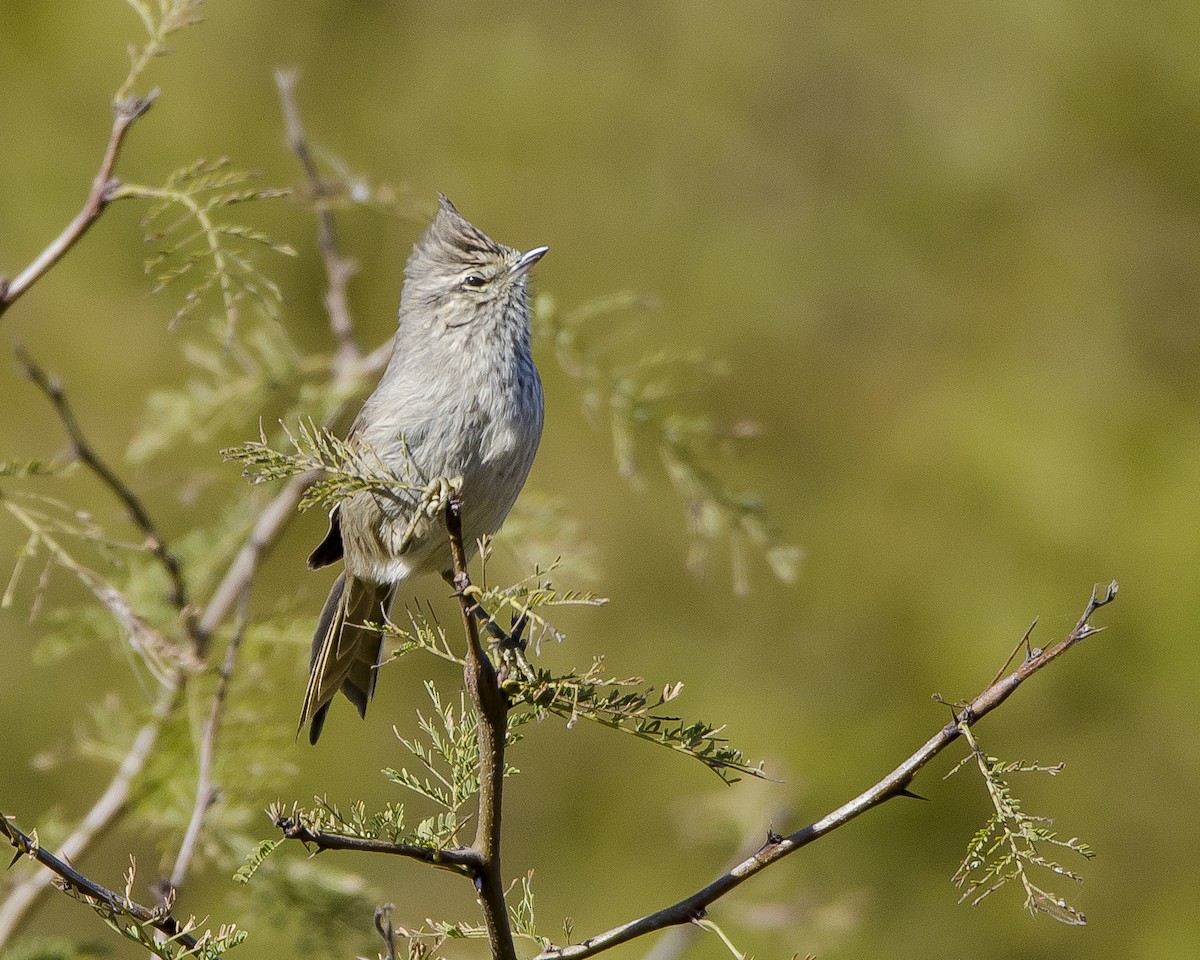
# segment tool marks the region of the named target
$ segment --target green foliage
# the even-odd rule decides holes
[[[377,911],[376,919],[377,927],[391,950],[397,937],[403,940],[408,960],[429,960],[442,956],[441,949],[448,941],[487,939],[487,932],[484,926],[462,921],[455,922],[427,919],[423,925],[413,928],[395,926],[391,920],[392,903]],[[512,936],[515,940],[529,943],[539,952],[551,947],[551,940],[536,933],[535,906],[532,884],[533,870],[525,875],[513,883],[513,888],[519,887],[519,896],[508,908]]]
[[[247,856],[244,864],[238,868],[234,875],[235,882],[246,885],[272,852],[285,842],[282,838],[262,840]]]
[[[743,442],[757,433],[756,425],[742,422],[726,424],[695,410],[714,380],[726,375],[723,366],[695,350],[645,350],[628,357],[628,332],[610,323],[612,315],[651,308],[652,299],[628,292],[590,301],[570,312],[560,312],[550,296],[540,295],[535,304],[535,332],[552,343],[560,367],[578,383],[583,395],[583,407],[593,422],[610,433],[619,472],[637,485],[645,475],[647,449],[657,457],[677,495],[684,501],[692,544],[688,566],[701,573],[715,544],[726,541],[731,554],[734,584],[739,593],[748,590],[747,547],[761,551],[776,577],[789,583],[795,578],[802,551],[781,541],[772,529],[760,498],[735,486],[724,474]]]
[[[492,554],[493,540],[487,537],[483,542],[481,554],[482,577],[485,587],[476,590],[475,599],[489,624],[496,624],[498,615],[507,613],[513,622],[523,624],[524,637],[533,641],[537,650],[546,638],[561,642],[566,639],[562,632],[538,612],[543,608],[578,607],[599,607],[608,604],[608,599],[590,592],[553,587],[550,576],[561,571],[563,566],[561,558],[556,557],[547,566],[535,565],[531,573],[506,587],[487,586],[487,566]]]
[[[143,221],[147,242],[156,248],[144,267],[154,280],[156,293],[187,280],[187,290],[172,323],[192,316],[211,292],[218,294],[227,348],[236,349],[235,333],[241,307],[246,301],[257,305],[268,318],[277,319],[283,298],[281,289],[254,262],[252,250],[259,248],[294,257],[294,249],[251,227],[221,218],[232,205],[288,195],[286,190],[251,187],[258,175],[231,169],[225,157],[216,161],[198,160],[171,173],[161,188],[124,183],[113,193],[113,200],[129,198],[152,201]]]
[[[458,831],[467,819],[466,806],[479,792],[479,752],[478,719],[460,691],[457,706],[444,701],[431,681],[425,681],[424,686],[432,705],[432,717],[417,712],[418,726],[424,738],[397,736],[406,749],[419,761],[424,772],[414,772],[406,768],[384,770],[384,774],[393,782],[419,795],[443,810],[434,817],[426,818],[417,827],[414,839],[420,845],[440,849],[458,842]],[[519,738],[513,731],[519,719],[510,717],[508,740],[511,744]],[[517,773],[516,768],[506,765],[505,777]]]
[[[581,719],[666,747],[700,762],[727,783],[735,783],[741,774],[762,778],[766,776],[761,763],[751,765],[742,752],[720,736],[725,728],[700,721],[688,721],[660,712],[661,708],[677,698],[683,687],[682,683],[666,684],[659,690],[645,685],[641,677],[617,678],[605,675],[603,658],[596,658],[588,669],[557,675],[541,669],[523,671],[508,679],[504,689],[515,707],[527,706],[540,718],[550,713],[565,719],[569,728]]]
[[[315,806],[306,810],[294,804],[286,814],[280,805],[274,803],[268,811],[268,816],[276,823],[285,818],[302,825],[311,831],[355,838],[378,840],[400,844],[418,844],[417,835],[406,828],[404,806],[387,804],[382,811],[368,812],[363,801],[354,801],[344,810],[323,796],[315,798]]]
[[[536,927],[535,905],[532,884],[534,874],[532,870],[520,878],[519,885],[520,896],[510,908],[510,917],[513,935],[518,938],[537,944],[540,950],[548,948],[551,944],[550,939],[538,935]]]
[[[661,708],[678,698],[684,684],[671,682],[656,690],[639,677],[616,678],[605,674],[603,658],[596,658],[586,670],[556,674],[533,665],[522,651],[502,642],[499,651],[505,693],[513,709],[510,720],[524,712],[539,720],[550,714],[566,719],[568,729],[581,719],[666,747],[700,762],[728,783],[737,782],[739,774],[765,778],[762,764],[750,764],[741,750],[732,746],[720,736],[725,728],[700,721],[689,722],[661,712]],[[509,607],[515,620],[541,628],[546,634],[560,640],[564,636],[537,611],[542,607],[566,604],[595,605],[604,601],[591,595],[553,589],[529,577],[514,588],[493,589],[474,593],[480,618],[498,630],[494,610]],[[418,649],[444,660],[462,664],[462,658],[453,651],[443,628],[432,615],[419,609],[408,610],[409,627],[393,623],[378,625],[386,632],[402,641],[396,656]]]
[[[156,4],[144,0],[126,0],[140,19],[147,35],[145,43],[140,47],[131,46],[129,51],[131,64],[129,73],[114,97],[114,102],[124,101],[131,93],[132,89],[153,59],[169,53],[166,43],[172,34],[190,25],[200,22],[199,10],[204,0],[157,0]]]
[[[137,920],[115,910],[103,901],[94,899],[71,888],[66,893],[70,896],[92,907],[106,925],[127,939],[137,944],[154,956],[167,960],[215,960],[245,941],[247,933],[232,924],[222,925],[217,931],[203,930],[197,936],[198,926],[193,918],[182,925],[181,934],[195,936],[197,941],[194,947],[188,947],[179,941],[179,935],[164,939],[152,922]]]
[[[215,960],[245,939],[246,934],[232,925],[223,925],[215,934],[210,930],[200,931],[195,917],[170,928],[175,931],[169,935],[165,932],[167,925],[162,923],[167,911],[151,910],[135,902],[133,894],[136,884],[136,862],[131,855],[125,877],[124,894],[114,893],[77,876],[59,886],[63,893],[94,910],[104,923],[122,936],[136,943],[163,960],[184,960],[191,957],[200,960]],[[26,834],[12,823],[11,818],[0,812],[0,833],[16,851],[13,862],[23,856],[35,859],[44,856],[36,829]],[[58,869],[68,869],[60,863]]]
[[[63,477],[73,470],[75,466],[74,462],[49,461],[33,459],[17,461],[0,461],[0,478],[26,479],[34,477]]]
[[[1025,813],[1018,798],[1013,795],[1006,777],[1014,773],[1042,773],[1053,776],[1062,771],[1062,764],[1048,766],[1026,761],[1004,762],[983,752],[969,727],[963,723],[961,729],[971,751],[947,776],[952,775],[974,759],[985,781],[995,812],[971,840],[966,856],[953,877],[954,884],[964,891],[959,902],[970,901],[973,907],[1011,880],[1019,879],[1025,893],[1025,907],[1032,915],[1043,914],[1068,925],[1084,925],[1087,918],[1064,899],[1037,886],[1030,878],[1030,871],[1036,868],[1079,882],[1083,878],[1042,854],[1043,847],[1066,849],[1088,860],[1095,856],[1089,846],[1076,838],[1062,840],[1050,828],[1053,820]]]
[[[307,490],[299,505],[302,510],[318,504],[327,509],[356,493],[367,491],[394,498],[403,493],[421,492],[423,483],[413,476],[413,466],[407,461],[403,475],[386,465],[372,450],[339,438],[311,421],[300,422],[294,431],[284,426],[284,433],[293,451],[285,452],[274,449],[262,433],[259,441],[251,441],[221,451],[223,458],[242,463],[244,475],[254,484],[316,472],[322,474]]]
[[[388,768],[382,772],[390,781],[414,793],[438,808],[437,812],[418,821],[412,829],[407,826],[404,805],[387,804],[381,811],[368,812],[363,802],[356,801],[343,808],[320,796],[312,808],[302,809],[296,804],[286,815],[278,805],[271,808],[270,815],[277,824],[284,817],[313,832],[415,846],[433,850],[444,849],[458,842],[458,831],[470,818],[466,806],[479,792],[479,747],[477,718],[460,693],[457,704],[445,702],[431,681],[424,684],[433,709],[429,716],[417,711],[418,727],[421,735],[408,738],[398,735],[398,739],[419,763],[418,770]],[[272,850],[259,845],[239,872],[247,880]],[[509,743],[516,743],[519,737],[514,730],[529,718],[510,717]],[[516,767],[506,766],[505,776],[517,773]]]
[[[127,457],[134,462],[143,462],[183,443],[210,444],[223,428],[244,422],[248,411],[260,411],[278,397],[294,398],[304,377],[320,367],[300,356],[281,325],[264,321],[238,338],[236,351],[223,346],[197,342],[184,345],[184,358],[196,372],[180,387],[150,392],[141,426],[129,443]]]

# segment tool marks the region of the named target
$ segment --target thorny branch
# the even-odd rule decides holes
[[[103,794],[68,838],[59,846],[62,860],[69,862],[78,860],[94,841],[111,827],[127,809],[134,783],[143,770],[157,743],[165,722],[174,712],[182,699],[183,688],[176,673],[171,675],[173,680],[161,689],[151,717],[138,731],[116,774]],[[50,886],[53,873],[38,870],[13,888],[0,906],[0,949],[21,924],[29,911]]]
[[[313,829],[296,816],[279,813],[274,813],[273,822],[286,839],[297,840],[307,845],[315,846],[319,851],[330,850],[342,850],[398,856],[423,862],[468,876],[473,875],[481,863],[476,851],[469,847],[441,849],[422,845],[399,843],[373,838],[347,836]]]
[[[114,197],[121,183],[113,173],[125,137],[133,123],[148,111],[159,94],[156,88],[146,96],[120,99],[114,104],[114,121],[104,156],[87,198],[81,210],[56,239],[46,246],[30,264],[9,282],[0,276],[0,316],[76,244],[99,217]]]
[[[453,567],[453,585],[460,602],[468,647],[464,671],[466,684],[478,721],[479,751],[479,804],[477,832],[473,848],[481,858],[475,878],[494,960],[517,960],[505,898],[500,856],[502,797],[507,730],[508,704],[492,664],[480,641],[462,535],[461,502],[452,497],[445,510]]]
[[[66,855],[61,859],[48,852],[32,837],[24,833],[7,818],[0,814],[0,831],[18,852],[18,857],[24,855],[32,857],[61,879],[61,887],[66,891],[75,890],[90,900],[95,901],[107,907],[115,913],[125,915],[143,923],[147,923],[189,949],[197,946],[197,941],[168,911],[152,909],[104,887],[77,871],[67,861]]]
[[[657,930],[702,919],[709,905],[767,867],[894,797],[909,795],[908,787],[917,773],[936,756],[961,736],[963,726],[974,724],[1004,703],[1023,682],[1084,639],[1101,630],[1088,622],[1095,611],[1115,599],[1118,584],[1113,580],[1101,596],[1094,590],[1083,613],[1072,630],[1065,638],[1046,650],[1031,649],[1029,656],[1016,671],[993,682],[971,701],[958,707],[954,718],[907,759],[876,784],[819,820],[785,837],[769,836],[768,841],[760,850],[694,894],[668,907],[629,922],[570,946],[548,948],[537,955],[533,960],[580,960]]]

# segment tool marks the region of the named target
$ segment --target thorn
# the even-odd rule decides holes
[[[895,795],[896,796],[920,800],[928,802],[929,798],[923,796],[911,791],[906,787],[899,789]]]

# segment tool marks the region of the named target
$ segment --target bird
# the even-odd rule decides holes
[[[339,689],[363,717],[375,691],[384,639],[382,631],[364,624],[383,624],[400,585],[419,575],[436,571],[450,580],[453,567],[444,519],[423,497],[422,487],[453,479],[461,506],[463,542],[470,558],[479,539],[499,530],[525,483],[540,441],[544,418],[542,385],[532,358],[528,274],[548,250],[544,245],[522,252],[495,241],[466,220],[445,195],[439,194],[439,209],[407,259],[392,354],[388,366],[347,433],[347,446],[407,482],[392,489],[359,490],[332,509],[328,533],[308,558],[309,570],[343,562],[319,618],[312,642],[309,678],[297,733],[309,724],[309,743],[316,744]]]

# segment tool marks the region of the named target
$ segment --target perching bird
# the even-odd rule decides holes
[[[310,570],[342,560],[345,568],[332,587],[313,638],[310,675],[299,726],[310,723],[309,740],[317,743],[330,705],[339,688],[363,716],[375,689],[383,642],[382,632],[361,625],[384,622],[399,584],[419,574],[436,571],[448,576],[453,566],[443,517],[421,515],[421,487],[441,479],[460,478],[464,546],[472,553],[479,538],[498,531],[523,486],[538,447],[543,423],[543,391],[531,356],[527,274],[549,249],[541,246],[523,253],[495,242],[465,220],[445,196],[440,196],[440,209],[408,259],[399,310],[399,322],[389,365],[350,429],[348,442],[412,484],[406,489],[359,492],[340,503],[331,513],[329,533],[308,558]]]

